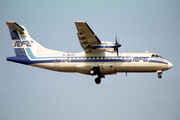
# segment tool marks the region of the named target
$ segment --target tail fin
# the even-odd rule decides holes
[[[15,52],[16,56],[26,56],[25,49],[23,48],[27,47],[31,47],[31,38],[28,33],[23,26],[18,25],[16,22],[6,22],[7,26],[8,25],[10,32],[10,34],[12,39],[13,45]]]
[[[18,25],[16,22],[10,21],[5,23],[8,25],[10,32],[10,33],[12,40],[15,53],[17,57],[20,56],[31,56],[47,53],[57,52],[58,51],[51,50],[46,48],[42,46],[30,37],[30,36],[24,26]]]

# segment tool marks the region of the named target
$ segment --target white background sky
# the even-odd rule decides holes
[[[60,120],[107,120],[111,119],[116,120],[180,120],[180,80],[179,76],[180,28],[180,0],[153,0],[149,1],[145,0],[121,0],[93,0],[89,1],[77,0],[43,0],[39,1],[35,0],[0,0],[0,34],[1,38],[0,49],[0,77],[0,120]],[[122,46],[118,52],[144,52],[146,51],[158,53],[166,59],[173,63],[174,67],[170,70],[163,73],[163,78],[159,80],[156,73],[129,73],[127,78],[123,72],[116,75],[108,76],[104,79],[100,85],[95,85],[94,80],[95,76],[89,76],[76,73],[74,75],[70,73],[60,73],[6,61],[6,57],[11,56],[15,56],[13,47],[6,21],[15,21],[19,24],[25,26],[32,38],[45,47],[66,52],[79,52],[83,51],[79,43],[77,32],[74,21],[86,21],[101,41],[109,41],[114,42],[116,33]]]

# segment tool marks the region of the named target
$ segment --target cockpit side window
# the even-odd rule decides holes
[[[151,57],[155,57],[153,53],[151,56]]]
[[[152,54],[151,57],[162,58],[163,59],[163,57],[161,57],[161,56],[156,54]]]

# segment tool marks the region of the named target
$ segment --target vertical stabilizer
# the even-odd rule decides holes
[[[42,46],[37,42],[31,38],[25,27],[17,24],[16,22],[10,21],[5,23],[8,25],[10,32],[15,53],[17,57],[20,56],[33,56],[37,55],[56,53],[61,51],[59,51],[51,50],[46,48]]]
[[[25,48],[26,50],[26,48],[30,48],[32,47],[32,43],[34,42],[32,38],[30,36],[25,28],[25,27],[19,25],[15,22],[9,21],[11,22],[6,22],[6,24],[7,24],[9,28],[12,41],[14,49],[16,56],[26,56]]]

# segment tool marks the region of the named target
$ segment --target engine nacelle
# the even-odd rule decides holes
[[[114,42],[110,42],[104,41],[103,43],[103,41],[99,44],[92,45],[89,47],[96,50],[100,50],[110,52],[114,52],[115,44]]]

